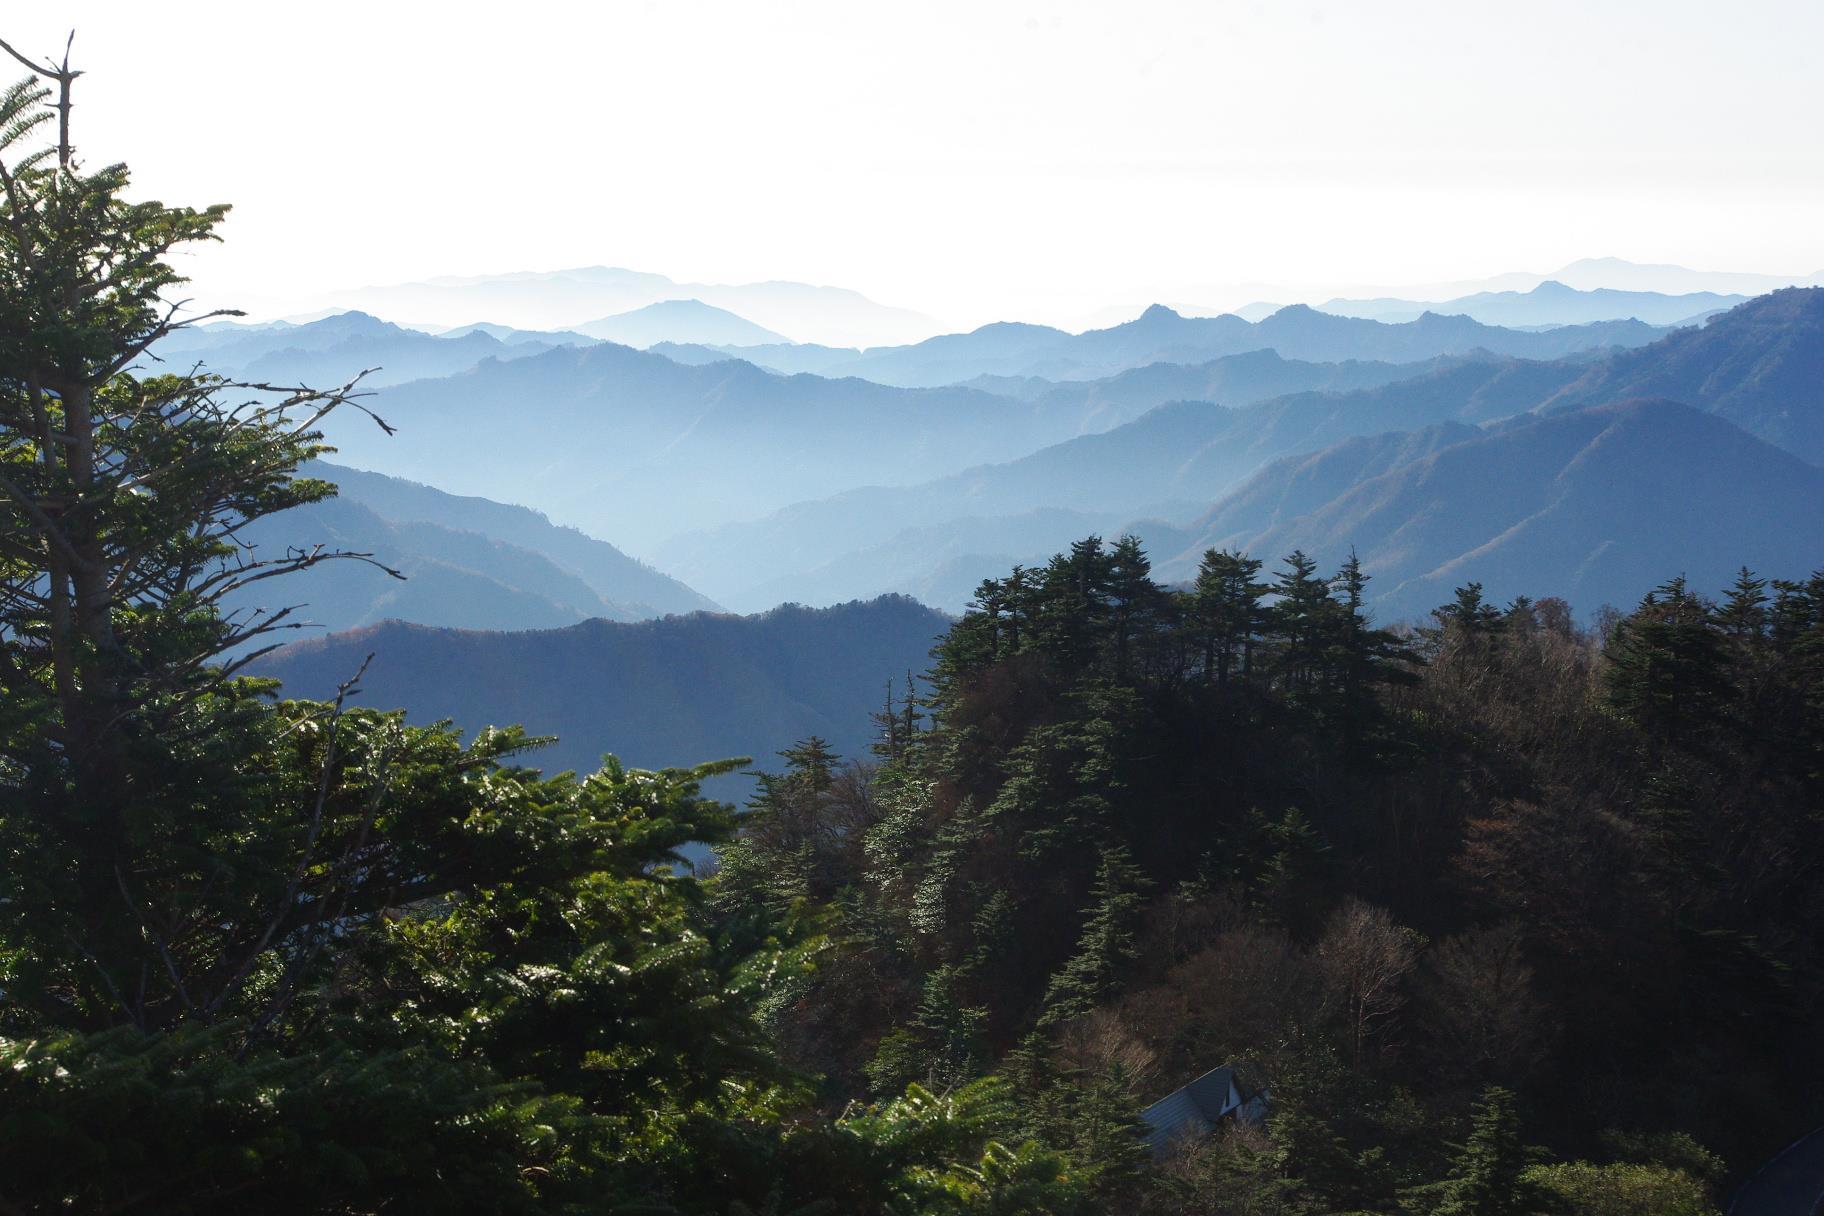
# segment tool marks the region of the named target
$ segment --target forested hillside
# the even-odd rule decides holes
[[[727,910],[795,917],[814,906],[833,952],[773,1018],[791,1060],[822,1077],[831,1102],[917,1083],[942,1090],[989,1075],[1008,1087],[1015,1124],[1073,1159],[1106,1212],[1706,1212],[1705,1191],[1819,1119],[1820,906],[1811,873],[1824,729],[1824,580],[1770,583],[1745,571],[1721,602],[1701,600],[1674,578],[1594,634],[1576,627],[1561,600],[1490,602],[1471,583],[1414,632],[1386,633],[1365,619],[1359,566],[1328,577],[1298,552],[1275,565],[1212,550],[1186,592],[1155,583],[1138,544],[1083,541],[1041,568],[989,581],[937,652],[933,696],[884,719],[865,782],[814,747],[796,753],[728,849],[716,896]],[[1194,1142],[1164,1166],[1145,1161],[1119,1131],[1133,1110],[1220,1064],[1272,1096],[1268,1121]]]
[[[1568,600],[1586,613],[1630,603],[1665,570],[1680,571],[1694,589],[1720,595],[1743,563],[1770,570],[1799,571],[1824,566],[1824,471],[1719,419],[1673,402],[1639,402],[1519,417],[1478,430],[1451,425],[1353,440],[1271,465],[1186,529],[1140,525],[1168,580],[1190,580],[1203,553],[1212,547],[1270,553],[1300,549],[1333,566],[1355,552],[1376,580],[1368,601],[1382,620],[1418,619],[1457,586],[1476,581],[1503,602],[1532,589]]]
[[[1545,403],[1547,407],[1649,396],[1672,398],[1711,412],[1817,465],[1824,457],[1824,288],[1793,288],[1758,297],[1697,329],[1680,332],[1638,352],[1623,352],[1598,365]]]
[[[909,673],[922,673],[949,618],[908,599],[891,597],[814,611],[789,605],[752,618],[697,614],[631,624],[597,620],[562,629],[532,629],[521,623],[514,632],[426,628],[396,622],[288,646],[255,667],[298,697],[328,697],[373,654],[361,682],[365,705],[407,708],[412,722],[456,721],[469,730],[516,724],[555,741],[535,759],[550,770],[592,771],[607,751],[644,768],[687,766],[707,758],[754,757],[763,761],[808,735],[817,734],[856,754],[872,738],[868,715],[883,703],[888,682],[902,688]]]

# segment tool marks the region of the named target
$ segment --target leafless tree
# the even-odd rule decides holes
[[[1421,940],[1416,933],[1395,923],[1390,913],[1351,897],[1333,914],[1315,948],[1314,956],[1330,1002],[1343,1019],[1355,1063],[1361,1065],[1369,1038],[1390,1025],[1406,1004],[1405,980],[1417,961]]]

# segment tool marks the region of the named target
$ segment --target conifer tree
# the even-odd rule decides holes
[[[1288,689],[1296,693],[1310,692],[1323,678],[1325,667],[1325,642],[1338,607],[1331,598],[1328,584],[1317,575],[1317,562],[1299,550],[1284,558],[1285,566],[1271,588],[1276,598],[1270,610],[1274,628],[1281,642],[1274,666]]]
[[[1662,585],[1645,598],[1638,609],[1620,622],[1604,653],[1609,663],[1606,679],[1610,703],[1634,720],[1655,742],[1676,744],[1717,722],[1720,709],[1736,698],[1720,632],[1707,604],[1689,590],[1682,576]]]
[[[1434,1216],[1534,1216],[1547,1210],[1536,1185],[1523,1176],[1537,1155],[1524,1144],[1513,1093],[1496,1085],[1484,1089],[1474,1108],[1471,1135],[1459,1146],[1448,1177],[1435,1188]]]
[[[1123,848],[1104,848],[1076,953],[1053,979],[1046,994],[1043,1025],[1055,1024],[1085,1013],[1114,988],[1137,953],[1136,929],[1145,879]]]
[[[1267,619],[1262,604],[1270,586],[1256,580],[1263,563],[1238,553],[1211,549],[1204,552],[1190,596],[1189,616],[1193,636],[1201,651],[1203,679],[1226,686],[1232,673],[1246,678],[1251,672],[1253,652]]]

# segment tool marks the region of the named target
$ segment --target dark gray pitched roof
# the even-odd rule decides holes
[[[1174,1140],[1208,1134],[1231,1107],[1229,1099],[1234,1080],[1233,1068],[1219,1067],[1201,1076],[1146,1108],[1140,1115],[1147,1128],[1143,1138],[1155,1155],[1161,1155]]]

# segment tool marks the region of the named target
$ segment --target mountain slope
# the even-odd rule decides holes
[[[1318,454],[1269,467],[1187,530],[1153,528],[1147,536],[1163,578],[1187,578],[1205,547],[1239,548],[1269,560],[1301,548],[1332,568],[1354,548],[1372,576],[1371,597],[1383,619],[1417,616],[1448,599],[1454,586],[1479,580],[1496,601],[1523,594],[1563,596],[1584,612],[1607,603],[1626,604],[1670,573],[1684,572],[1698,590],[1717,593],[1744,562],[1768,575],[1799,577],[1824,564],[1824,472],[1714,416],[1669,401],[1636,401],[1514,419],[1464,437],[1461,427],[1352,440]]]
[[[588,584],[539,554],[483,535],[424,522],[393,522],[355,500],[332,499],[260,519],[242,532],[240,539],[269,554],[314,547],[372,555],[374,561],[403,573],[403,582],[368,562],[346,560],[326,562],[283,579],[262,581],[237,593],[228,607],[273,609],[296,606],[289,620],[334,632],[389,619],[467,628],[522,629],[571,624],[594,616],[633,620],[639,613],[601,599]]]
[[[338,484],[341,500],[356,502],[393,523],[424,522],[478,534],[538,554],[587,585],[594,596],[618,606],[620,612],[638,617],[719,609],[715,603],[684,584],[623,553],[614,546],[574,529],[554,525],[538,511],[476,497],[455,495],[411,481],[318,461],[306,464],[300,473]]]
[[[537,734],[555,734],[559,742],[532,760],[550,769],[592,769],[606,750],[642,767],[699,763],[707,758],[750,754],[760,766],[773,763],[774,753],[815,732],[848,756],[864,755],[871,736],[868,714],[880,706],[885,682],[927,667],[929,648],[949,623],[946,617],[900,596],[822,610],[789,606],[747,619],[703,614],[632,624],[593,621],[563,629],[510,633],[484,633],[391,624],[289,646],[262,661],[257,671],[282,678],[289,696],[323,696],[359,668],[365,654],[376,656],[363,679],[363,704],[406,707],[415,722],[451,718],[471,729],[518,722]]]
[[[1591,404],[1640,396],[1668,397],[1713,412],[1815,464],[1824,464],[1824,288],[1791,288],[1757,298],[1710,320],[1704,327],[1679,331],[1650,346],[1619,353],[1589,369],[1584,377],[1545,400],[1545,408]]]

